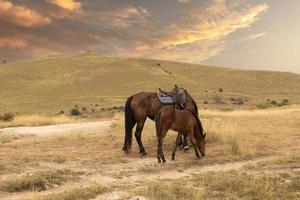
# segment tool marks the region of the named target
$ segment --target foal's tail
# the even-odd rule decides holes
[[[132,129],[134,126],[136,122],[136,121],[133,115],[131,108],[131,104],[133,97],[134,96],[132,96],[128,98],[125,105],[125,136],[124,145],[122,149],[125,153],[129,153],[130,147],[131,149],[132,139]]]

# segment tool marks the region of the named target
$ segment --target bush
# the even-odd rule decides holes
[[[271,105],[276,106],[277,105],[277,101],[273,100],[270,102]]]
[[[0,120],[7,121],[5,122],[9,121],[12,121],[14,119],[14,115],[10,113],[6,113],[2,116],[0,116]]]
[[[73,110],[72,108],[70,114],[74,116],[82,115],[81,114],[81,113],[77,108],[73,108]]]
[[[60,115],[64,114],[64,111],[62,110],[57,113]]]
[[[284,105],[282,106],[287,105],[289,104],[289,100],[288,99],[284,99],[283,101],[282,99],[281,105]]]
[[[207,102],[205,99],[204,104],[208,104],[208,100]]]
[[[223,88],[219,88],[219,92],[223,92]]]
[[[82,111],[86,111],[87,110],[86,107],[82,107]]]
[[[271,105],[269,104],[259,104],[255,106],[259,109],[266,109],[271,107]]]

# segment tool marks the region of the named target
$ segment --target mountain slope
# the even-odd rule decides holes
[[[19,112],[23,113],[44,112],[50,113],[57,112],[62,109],[68,109],[78,104],[83,106],[96,103],[104,107],[109,107],[117,105],[122,105],[125,98],[140,91],[154,91],[159,87],[166,89],[170,88],[176,83],[180,86],[187,88],[190,93],[200,102],[205,99],[211,99],[216,95],[221,95],[225,100],[234,97],[241,97],[246,98],[254,105],[267,99],[275,99],[279,100],[287,98],[293,103],[300,103],[300,75],[282,72],[254,71],[233,69],[172,62],[154,60],[138,59],[130,59],[105,57],[90,53],[77,56],[67,57],[54,57],[43,60],[22,62],[18,63],[0,65],[0,105],[1,113],[6,112]],[[223,88],[224,92],[218,92],[219,88]]]

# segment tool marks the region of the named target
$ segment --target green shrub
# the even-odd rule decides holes
[[[255,106],[259,109],[266,109],[272,107],[270,106],[272,105],[268,104],[264,103],[266,104],[259,104]]]
[[[71,115],[76,116],[81,115],[81,112],[76,108],[72,108],[74,109],[71,109],[70,113]]]
[[[277,101],[273,100],[270,102],[271,105],[276,106],[277,105]]]

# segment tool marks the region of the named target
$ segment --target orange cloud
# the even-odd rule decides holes
[[[200,10],[196,9],[187,14],[180,22],[172,25],[168,28],[168,32],[172,33],[172,35],[168,36],[160,41],[159,46],[163,48],[168,46],[181,45],[192,43],[197,41],[210,40],[217,40],[222,39],[232,33],[240,29],[248,27],[256,21],[259,14],[267,10],[268,6],[265,4],[261,4],[245,10],[241,11],[236,11],[231,9],[226,5],[225,1],[219,1],[215,0],[214,3],[204,10]]]
[[[1,1],[0,4],[0,18],[1,20],[16,24],[21,26],[28,27],[38,26],[45,25],[51,23],[51,20],[48,18],[43,16],[37,12],[33,10],[31,10],[23,6],[21,6],[15,5],[8,1]]]
[[[240,5],[236,5],[236,7],[224,0],[214,0],[207,8],[194,8],[185,13],[180,20],[170,25],[164,30],[163,30],[151,41],[146,41],[143,43],[138,43],[129,50],[122,49],[118,49],[117,54],[121,56],[140,57],[152,58],[197,63],[220,54],[226,47],[225,45],[226,37],[232,33],[240,29],[249,27],[258,20],[258,15],[267,10],[268,6],[265,4],[261,4],[250,7],[248,6],[241,9]],[[255,39],[264,35],[263,33],[252,36],[251,38]]]
[[[136,7],[135,7],[130,6],[122,8],[104,12],[100,12],[99,15],[103,21],[104,21],[108,23],[113,26],[119,27],[123,27],[123,28],[138,24],[141,25],[146,25],[148,22],[147,18],[149,15],[148,11],[145,8],[141,7],[136,8]]]
[[[80,2],[76,2],[73,0],[49,0],[49,2],[58,6],[64,9],[72,11],[79,10],[81,9],[81,4]]]
[[[18,49],[25,48],[27,45],[26,41],[22,39],[18,38],[0,38],[0,48],[14,49]]]

